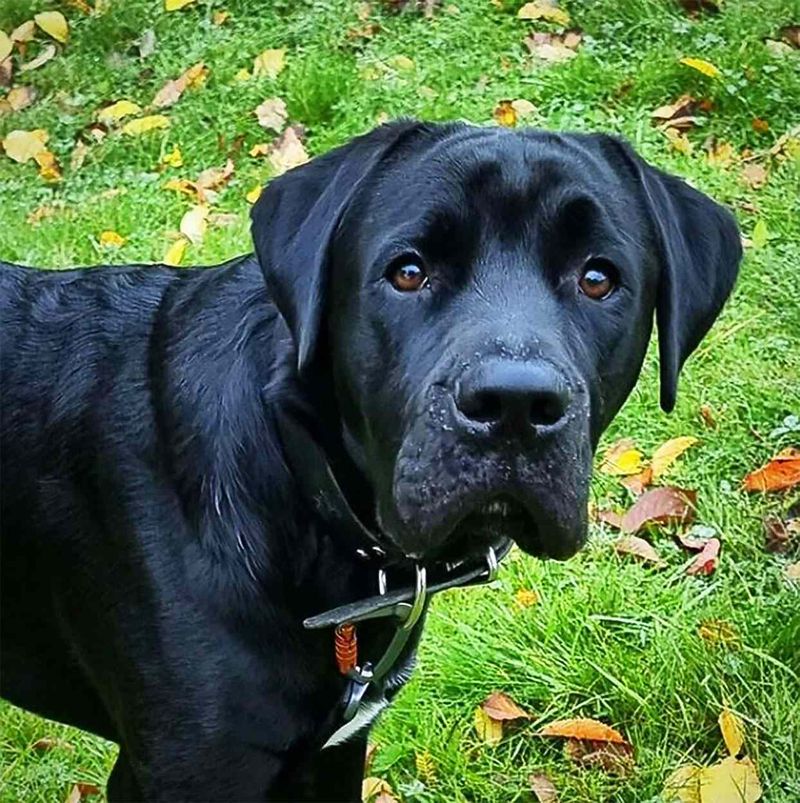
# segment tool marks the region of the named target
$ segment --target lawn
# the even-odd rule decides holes
[[[658,802],[666,777],[682,763],[712,764],[726,755],[716,720],[724,705],[740,716],[768,803],[800,801],[800,587],[785,572],[800,555],[765,551],[762,517],[783,516],[800,498],[798,491],[751,495],[740,488],[743,477],[783,448],[800,445],[800,431],[780,424],[800,411],[800,153],[797,139],[779,139],[797,125],[800,105],[800,49],[779,41],[781,27],[800,23],[796,0],[724,0],[720,13],[689,14],[676,0],[562,0],[581,36],[574,57],[557,62],[534,56],[522,41],[534,32],[559,33],[558,23],[518,19],[519,0],[458,0],[433,3],[333,0],[200,0],[168,14],[161,0],[107,0],[105,14],[85,14],[80,1],[0,0],[0,28],[7,33],[39,11],[61,8],[69,22],[69,39],[47,64],[14,76],[14,85],[36,87],[37,97],[27,109],[0,115],[0,131],[43,129],[64,176],[58,181],[44,180],[33,161],[22,165],[0,153],[0,258],[40,266],[160,261],[177,241],[181,217],[197,200],[163,185],[233,161],[236,171],[218,186],[207,233],[185,249],[184,264],[218,262],[250,249],[247,196],[272,173],[270,155],[248,155],[255,144],[272,142],[276,135],[260,126],[253,110],[267,98],[282,98],[312,157],[387,118],[406,116],[490,124],[500,100],[527,100],[519,124],[624,134],[651,161],[686,178],[735,210],[748,242],[742,276],[732,301],[685,371],[675,412],[668,417],[658,410],[655,356],[651,348],[641,382],[600,448],[628,436],[646,456],[668,438],[691,435],[699,439],[659,482],[697,490],[697,520],[723,541],[719,564],[711,575],[689,576],[683,570],[692,557],[663,528],[650,537],[667,566],[659,570],[614,552],[615,530],[595,524],[588,548],[567,564],[544,563],[513,554],[492,588],[451,592],[434,603],[414,679],[376,729],[371,774],[386,779],[402,801],[531,801],[528,776],[544,772],[559,790],[561,802]],[[103,783],[115,755],[113,745],[0,703],[0,803],[60,803],[77,781]],[[547,721],[588,716],[616,726],[635,748],[635,765],[622,775],[574,762],[558,742],[533,735]],[[161,111],[171,125],[139,135],[121,133],[127,118],[97,131],[96,112],[121,99],[146,107],[161,87],[200,61],[208,68],[207,80]],[[491,746],[474,730],[474,709],[493,691],[505,691],[533,717]],[[688,129],[672,142],[650,117],[653,111],[687,93],[696,99]],[[616,477],[598,472],[592,494],[598,508],[626,508],[634,499]],[[285,47],[284,69],[245,77],[258,53]],[[51,39],[39,30],[23,58],[30,61]],[[679,60],[699,57],[717,68],[710,76]],[[556,39],[543,55],[566,55]],[[164,163],[177,146],[183,165]],[[59,740],[35,749],[43,737]]]

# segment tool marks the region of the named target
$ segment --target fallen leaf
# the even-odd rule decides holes
[[[736,154],[733,146],[730,142],[713,140],[706,149],[708,163],[713,166],[723,168],[730,166],[734,161]]]
[[[621,476],[637,474],[642,470],[642,453],[634,447],[633,439],[623,438],[610,446],[605,452],[599,468],[602,473],[614,476]]]
[[[744,743],[744,726],[742,720],[726,707],[720,714],[718,721],[721,733],[727,749],[731,757],[736,757],[741,753]]]
[[[180,179],[174,178],[169,180],[163,185],[163,189],[168,190],[173,190],[191,197],[197,196],[197,191],[195,183],[186,179]]]
[[[101,791],[98,786],[88,783],[82,783],[80,782],[73,785],[64,803],[79,803],[86,798],[98,795],[102,792]]]
[[[536,735],[614,743],[627,744],[626,740],[617,730],[599,721],[588,718],[557,720],[541,728]]]
[[[35,35],[35,24],[34,20],[28,20],[15,28],[10,34],[10,38],[13,42],[26,43],[32,40]]]
[[[720,10],[718,0],[679,0],[680,4],[686,12],[693,16],[698,14],[703,11],[713,13],[718,13]]]
[[[537,604],[541,601],[540,596],[535,590],[527,589],[519,589],[515,594],[515,602],[522,608],[530,607]]]
[[[769,237],[769,232],[766,222],[762,217],[758,220],[757,220],[752,232],[751,239],[752,246],[759,249],[763,248],[767,245]]]
[[[502,738],[503,732],[503,728],[502,721],[494,720],[480,706],[475,709],[474,716],[474,726],[479,739],[485,744],[492,746],[499,744]]]
[[[545,774],[531,774],[528,780],[530,788],[534,795],[538,803],[558,803],[558,796],[556,788],[550,779]]]
[[[720,70],[713,64],[705,60],[692,57],[685,57],[680,59],[680,63],[693,69],[708,77],[715,78],[721,75]]]
[[[56,749],[62,749],[73,753],[75,749],[72,744],[64,740],[53,737],[43,737],[34,742],[30,749],[40,752],[47,752]]]
[[[136,103],[126,100],[120,100],[98,111],[97,116],[98,121],[105,123],[114,123],[126,117],[141,113],[141,107]]]
[[[696,492],[669,486],[650,489],[645,492],[624,515],[622,521],[622,529],[628,533],[635,534],[646,526],[682,524],[690,522],[694,515],[694,508],[696,501]]]
[[[763,522],[765,537],[765,546],[766,550],[773,553],[784,554],[792,550],[796,545],[800,544],[800,518],[791,518],[784,520],[778,516],[765,516]]]
[[[160,115],[150,115],[138,119],[132,120],[123,125],[121,130],[124,134],[132,136],[138,136],[151,131],[169,127],[171,121],[166,116]]]
[[[716,531],[713,527],[709,527],[705,525],[694,525],[685,534],[677,533],[675,536],[680,545],[686,549],[693,552],[701,552],[705,547],[710,539],[716,536]]]
[[[797,562],[787,565],[785,569],[785,574],[786,578],[792,582],[796,582],[800,583],[800,562]]]
[[[266,100],[259,105],[254,111],[260,126],[266,129],[274,130],[277,134],[282,131],[287,119],[288,114],[285,102],[281,98],[274,97]]]
[[[35,158],[37,154],[44,152],[49,136],[47,132],[41,129],[31,131],[21,130],[14,130],[8,133],[1,143],[8,157],[20,163],[25,163]]]
[[[178,168],[183,166],[183,160],[180,148],[176,145],[170,153],[164,155],[161,160],[161,163],[169,167]]]
[[[800,25],[795,24],[793,25],[786,25],[779,30],[779,34],[783,40],[793,47],[796,48],[800,48]]]
[[[254,205],[259,198],[261,194],[262,190],[262,185],[257,185],[249,190],[246,194],[245,198],[247,202]]]
[[[396,800],[393,795],[393,791],[390,785],[382,779],[375,777],[367,777],[362,782],[362,799],[363,803],[389,803]]]
[[[268,158],[275,175],[280,175],[288,170],[303,164],[309,160],[308,154],[298,134],[295,126],[289,126],[274,143]]]
[[[203,84],[208,76],[209,70],[202,61],[185,70],[177,79],[169,80],[156,94],[151,105],[157,109],[167,108],[175,104],[187,88],[197,88]]]
[[[754,162],[750,162],[743,167],[741,174],[741,179],[746,185],[752,189],[759,189],[765,185],[768,178],[768,174],[767,170],[764,166]]]
[[[78,140],[72,152],[70,159],[70,171],[75,172],[81,169],[89,152],[89,148],[83,140]]]
[[[697,443],[698,439],[692,436],[681,436],[667,441],[657,448],[652,455],[651,464],[653,479],[658,479],[666,472],[676,459],[688,449]]]
[[[623,514],[613,510],[605,509],[597,509],[595,516],[597,520],[615,529],[622,530],[622,524]]]
[[[194,245],[201,245],[208,226],[209,207],[204,204],[198,204],[186,212],[183,216],[181,220],[179,229],[186,239]]]
[[[739,759],[729,757],[709,767],[689,766],[680,767],[672,773],[666,782],[662,796],[665,803],[756,803],[763,794],[755,765],[749,757]]]
[[[621,484],[625,487],[635,496],[640,496],[648,486],[652,483],[653,475],[652,467],[648,466],[643,471],[638,474],[626,476],[620,480]]]
[[[529,101],[525,99],[517,99],[511,102],[512,107],[516,113],[518,119],[523,119],[532,117],[538,113],[537,107]]]
[[[62,13],[58,11],[47,11],[35,15],[34,20],[37,26],[54,39],[63,44],[67,42],[69,35],[69,27],[66,19]]]
[[[146,29],[136,41],[135,43],[139,51],[139,57],[143,60],[152,55],[156,49],[157,41],[155,33],[153,29]]]
[[[263,76],[274,80],[281,73],[285,66],[285,60],[286,48],[278,48],[264,50],[254,58],[252,76],[257,77]]]
[[[483,711],[492,719],[496,721],[515,721],[521,719],[530,719],[530,715],[526,712],[507,695],[501,692],[495,692],[488,697],[482,705]]]
[[[212,23],[216,26],[221,26],[227,22],[231,15],[228,10],[218,10],[213,12],[212,17]]]
[[[762,134],[767,133],[770,129],[769,123],[765,120],[761,118],[754,118],[751,122],[751,126],[754,131]]]
[[[764,466],[748,474],[743,481],[743,489],[750,492],[769,492],[789,489],[800,482],[800,451],[790,447],[774,457]]]
[[[389,66],[396,70],[403,72],[409,72],[414,70],[416,66],[414,60],[403,54],[397,54],[389,58],[386,63]]]
[[[493,118],[500,126],[509,127],[515,127],[517,122],[517,114],[510,100],[500,100],[493,112]]]
[[[39,174],[42,179],[48,182],[56,182],[62,179],[62,174],[61,169],[54,154],[46,149],[35,154],[34,158],[39,167]]]
[[[570,760],[582,766],[599,769],[607,773],[622,776],[628,775],[633,767],[633,748],[626,742],[614,743],[592,740],[568,739],[565,747],[565,751]]]
[[[99,245],[106,247],[120,247],[125,244],[126,240],[114,230],[103,230],[99,237]]]
[[[183,237],[175,240],[167,249],[164,256],[163,261],[164,264],[170,266],[178,266],[182,263],[188,243],[187,239]]]
[[[233,80],[237,82],[243,82],[248,81],[252,78],[252,74],[246,68],[242,68],[235,74]]]
[[[553,63],[562,62],[574,58],[577,54],[577,49],[582,39],[582,34],[575,32],[568,32],[562,35],[545,32],[535,32],[524,38],[523,42],[532,56],[542,61]]]
[[[164,5],[165,11],[170,12],[174,11],[179,10],[195,2],[195,0],[164,0]]]
[[[35,87],[31,86],[20,86],[11,89],[6,97],[6,100],[12,110],[16,112],[23,110],[33,104],[36,100],[37,94]]]
[[[13,76],[13,61],[11,57],[8,57],[4,60],[0,60],[0,87],[5,87],[10,86]]]
[[[57,50],[55,45],[49,43],[44,46],[36,57],[30,61],[25,63],[20,66],[20,72],[28,72],[39,68],[51,60],[56,55]]]
[[[225,227],[237,224],[239,221],[239,216],[234,213],[215,213],[209,215],[208,222],[210,226],[221,227]]]
[[[623,536],[614,542],[614,551],[621,555],[629,555],[643,562],[651,564],[658,568],[664,568],[668,565],[658,554],[654,547],[648,541],[636,536]]]
[[[713,645],[725,645],[729,646],[738,643],[739,637],[737,630],[732,623],[723,620],[715,619],[702,620],[698,627],[698,635],[705,641]]]
[[[14,44],[12,40],[4,31],[0,30],[0,61],[5,60],[12,52]]]
[[[717,568],[721,544],[719,538],[710,538],[703,548],[696,556],[690,565],[686,568],[685,573],[689,575],[711,575]]]
[[[692,154],[693,150],[693,145],[686,135],[677,129],[672,127],[668,127],[662,130],[669,141],[671,147],[678,152],[688,156]]]
[[[710,429],[713,429],[717,427],[716,417],[712,408],[708,405],[703,404],[700,408],[699,412],[704,424]]]
[[[564,27],[568,26],[570,22],[570,18],[568,13],[558,7],[557,3],[552,0],[534,0],[536,1],[526,3],[517,11],[517,18],[525,20],[535,20],[542,19]]]

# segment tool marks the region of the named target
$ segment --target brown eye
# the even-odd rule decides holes
[[[419,264],[409,261],[404,261],[395,267],[391,268],[387,277],[395,289],[402,292],[411,292],[419,290],[426,286],[428,280],[428,276],[424,270]]]
[[[606,298],[612,293],[616,286],[615,278],[616,270],[612,264],[606,260],[600,259],[592,259],[587,263],[579,280],[579,287],[582,293],[593,300],[602,300]]]

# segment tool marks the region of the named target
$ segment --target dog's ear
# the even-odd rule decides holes
[[[729,211],[683,181],[649,165],[640,158],[626,142],[614,140],[621,147],[640,184],[655,237],[660,267],[656,306],[656,319],[658,331],[661,393],[661,407],[668,413],[674,408],[679,374],[684,363],[711,327],[733,289],[742,255],[741,239],[735,219]]]
[[[311,361],[318,336],[325,302],[329,249],[338,225],[359,186],[384,157],[412,132],[423,126],[415,121],[401,121],[383,126],[286,173],[268,184],[253,208],[251,216],[254,245],[271,296],[288,325],[295,342],[298,372]]]

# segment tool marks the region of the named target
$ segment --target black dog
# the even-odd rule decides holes
[[[2,694],[15,704],[116,740],[122,750],[109,782],[110,800],[358,800],[368,719],[407,677],[430,590],[486,579],[512,537],[528,554],[566,558],[585,539],[590,462],[599,437],[636,382],[656,313],[659,331],[662,407],[672,409],[680,367],[714,321],[733,285],[742,251],[732,215],[681,181],[652,169],[617,138],[400,122],[376,130],[272,182],[253,211],[255,254],[207,270],[133,266],[51,272],[1,265],[2,319]]]

